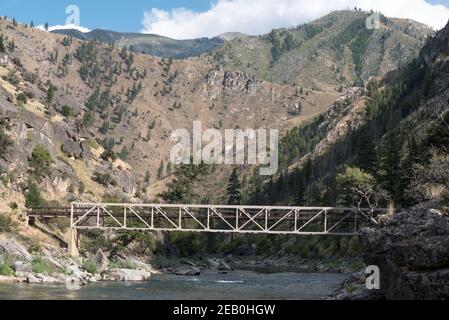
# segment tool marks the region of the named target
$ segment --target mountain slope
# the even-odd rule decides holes
[[[266,35],[255,37],[250,36],[242,37],[227,42],[210,53],[206,54],[206,58],[226,68],[240,70],[267,80],[280,83],[292,83],[309,88],[325,88],[329,86],[335,88],[351,86],[365,81],[371,77],[381,76],[394,69],[399,68],[415,58],[427,37],[433,32],[430,28],[414,21],[401,19],[392,19],[381,16],[381,28],[377,30],[367,30],[366,25],[366,20],[371,14],[366,12],[337,11],[310,23],[289,29],[277,29]]]
[[[0,162],[5,175],[9,176],[14,172],[21,177],[22,184],[17,188],[25,193],[27,178],[32,175],[30,164],[34,149],[41,144],[49,151],[53,162],[51,174],[42,181],[49,199],[63,199],[68,193],[71,197],[101,200],[104,195],[117,193],[122,196],[144,198],[155,195],[164,190],[173,169],[167,164],[173,144],[170,140],[171,132],[176,129],[192,130],[193,120],[200,120],[205,128],[281,128],[285,131],[327,109],[340,94],[335,92],[311,91],[300,93],[296,87],[267,82],[241,72],[231,72],[198,60],[170,60],[137,53],[93,41],[83,41],[14,24],[10,20],[0,19],[0,32],[6,41],[8,61],[0,67],[0,115],[8,124],[3,130],[14,142]]]
[[[375,177],[376,185],[384,188],[398,207],[407,207],[415,204],[419,201],[439,198],[444,192],[435,193],[431,188],[444,185],[444,179],[437,178],[445,173],[444,160],[448,154],[449,124],[449,82],[447,76],[449,72],[449,25],[428,40],[416,59],[400,70],[393,71],[377,81],[373,80],[363,89],[358,90],[353,95],[331,107],[329,111],[310,122],[289,132],[283,140],[281,148],[283,156],[281,166],[284,170],[275,180],[264,181],[255,176],[249,189],[251,203],[262,203],[275,200],[280,203],[333,206],[340,204],[342,192],[336,185],[336,176],[344,170],[345,166],[356,166]],[[429,166],[434,175],[427,173],[426,182],[422,182],[423,176]],[[441,161],[431,167],[432,161]],[[297,141],[306,141],[299,145]]]
[[[128,47],[133,47],[133,51],[163,58],[167,58],[184,59],[190,57],[197,56],[215,49],[223,43],[222,39],[217,37],[212,39],[204,38],[188,40],[176,40],[157,35],[134,33],[122,33],[99,29],[96,29],[87,33],[83,33],[77,30],[55,30],[54,33],[70,36],[82,40],[91,40],[100,41],[106,43],[113,43],[119,47],[127,46]]]

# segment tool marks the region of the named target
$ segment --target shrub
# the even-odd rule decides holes
[[[32,254],[40,254],[42,252],[42,248],[41,248],[40,244],[36,243],[32,243],[28,248],[28,252]]]
[[[45,200],[44,200],[38,187],[36,183],[32,182],[29,186],[28,191],[25,196],[25,206],[30,209],[35,208],[40,208],[45,204]]]
[[[97,274],[98,272],[98,267],[95,262],[91,260],[87,260],[83,265],[83,269],[89,273],[93,274]]]
[[[33,273],[47,274],[47,275],[52,273],[56,271],[54,267],[52,266],[45,260],[41,257],[35,257],[32,261],[32,269]]]
[[[79,194],[84,194],[86,189],[85,183],[81,181],[79,184],[78,190]]]
[[[47,173],[49,169],[50,166],[53,162],[51,155],[48,150],[44,147],[40,145],[34,148],[32,154],[30,162],[30,166],[34,169],[35,173],[39,176]]]
[[[17,210],[18,208],[18,204],[15,202],[13,202],[9,204],[9,207],[13,210]]]
[[[7,216],[1,215],[0,216],[0,232],[8,232],[12,231],[14,224],[11,218]]]
[[[108,239],[104,236],[104,233],[100,231],[93,230],[91,231],[87,231],[83,236],[81,239],[81,252],[96,253],[99,249],[103,249],[107,247],[109,243]]]
[[[75,115],[74,114],[73,110],[70,106],[64,105],[62,108],[62,112],[63,116],[67,117],[71,117]]]
[[[109,268],[112,269],[135,269],[136,267],[137,266],[128,261],[120,260],[116,261],[114,261],[110,263]]]
[[[17,102],[19,105],[23,105],[27,103],[27,96],[22,92],[23,93],[19,93],[16,98]]]
[[[13,270],[9,264],[5,262],[0,262],[0,275],[5,276],[12,276],[14,275],[14,271]]]
[[[193,256],[201,252],[201,238],[198,234],[192,233],[181,233],[175,232],[170,235],[170,239],[173,245],[177,247],[181,256],[188,257]]]

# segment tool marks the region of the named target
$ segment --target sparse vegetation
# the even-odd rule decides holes
[[[1,214],[0,215],[0,233],[5,233],[10,232],[13,230],[14,224],[11,218],[11,217]]]
[[[44,175],[48,174],[49,170],[50,167],[53,162],[51,155],[47,149],[43,146],[41,145],[37,145],[33,150],[29,164],[30,166],[33,170],[33,174],[38,178]]]

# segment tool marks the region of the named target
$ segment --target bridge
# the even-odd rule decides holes
[[[50,207],[34,209],[27,213],[30,219],[70,218],[70,228],[69,255],[78,256],[78,232],[84,230],[145,231],[186,232],[283,235],[317,235],[350,236],[358,235],[361,229],[366,226],[379,224],[376,218],[380,213],[385,213],[387,209],[369,209],[322,207],[297,207],[202,205],[135,204],[89,203],[75,203],[68,207]]]

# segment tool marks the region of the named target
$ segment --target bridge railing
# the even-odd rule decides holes
[[[30,217],[42,217],[46,218],[61,217],[66,217],[70,218],[72,228],[79,230],[94,230],[170,231],[195,232],[266,234],[326,235],[357,235],[362,227],[377,224],[376,215],[386,212],[386,209],[366,209],[323,207],[253,206],[200,205],[128,204],[102,203],[74,203],[70,207],[62,208],[44,208],[30,212]]]

